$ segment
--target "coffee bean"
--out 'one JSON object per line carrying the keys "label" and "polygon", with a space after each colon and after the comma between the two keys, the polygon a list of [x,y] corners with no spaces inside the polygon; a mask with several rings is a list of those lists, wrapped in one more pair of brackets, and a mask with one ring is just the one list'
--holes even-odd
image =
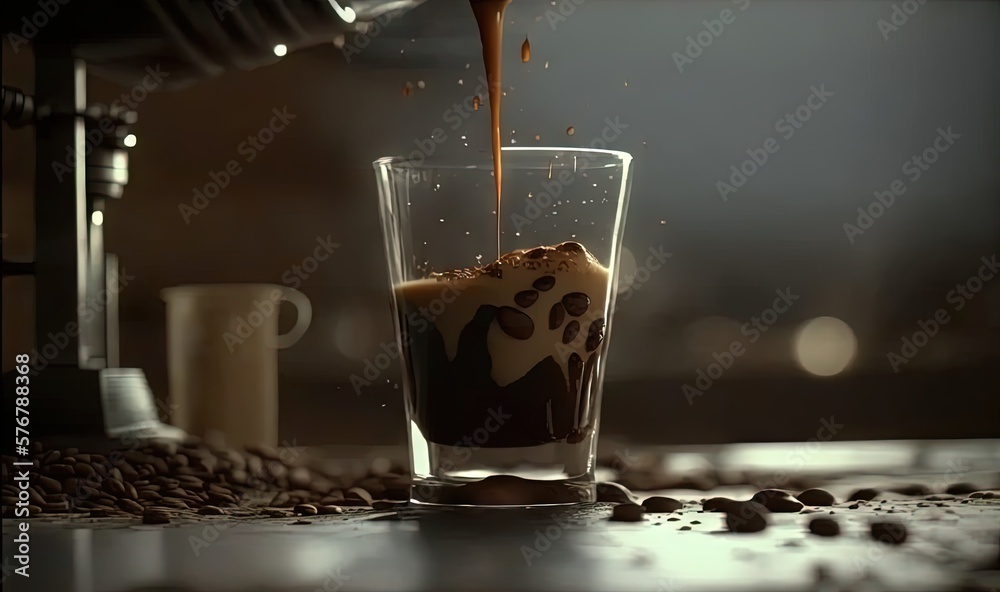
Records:
{"label": "coffee bean", "polygon": [[312,476],[308,468],[304,467],[295,467],[288,471],[288,478],[291,485],[299,489],[303,489],[308,488],[312,480]]}
{"label": "coffee bean", "polygon": [[144,510],[143,506],[137,502],[127,499],[119,499],[117,505],[123,510],[135,514],[141,514]]}
{"label": "coffee bean", "polygon": [[334,505],[318,505],[316,507],[319,514],[323,515],[338,514],[342,514],[344,513],[343,509],[338,506]]}
{"label": "coffee bean", "polygon": [[279,492],[273,497],[268,505],[274,507],[280,507],[284,506],[290,502],[291,496],[286,492]]}
{"label": "coffee bean", "polygon": [[793,513],[798,512],[803,509],[803,504],[799,501],[792,497],[786,492],[779,490],[762,490],[755,494],[750,500],[763,505],[771,512],[780,513]]}
{"label": "coffee bean", "polygon": [[89,517],[94,518],[100,518],[108,516],[108,511],[100,508],[96,508],[89,511]]}
{"label": "coffee bean", "polygon": [[522,308],[528,308],[536,302],[539,296],[538,292],[534,290],[525,290],[516,294],[514,298],[515,303]]}
{"label": "coffee bean", "polygon": [[59,460],[62,456],[60,452],[56,450],[52,450],[47,452],[43,454],[40,464],[44,466],[54,463]]}
{"label": "coffee bean", "polygon": [[246,446],[247,452],[268,460],[281,462],[281,457],[279,456],[278,451],[273,447],[264,445]]}
{"label": "coffee bean", "polygon": [[579,321],[574,320],[567,324],[563,332],[562,341],[564,344],[568,344],[574,341],[579,334],[580,326]]}
{"label": "coffee bean", "polygon": [[313,523],[310,521],[302,520],[298,520],[296,521],[291,523],[291,525],[309,525]]}
{"label": "coffee bean", "polygon": [[218,507],[210,505],[206,505],[198,509],[198,514],[203,515],[225,515],[226,513],[224,510]]}
{"label": "coffee bean", "polygon": [[802,492],[796,496],[799,501],[808,506],[831,506],[836,503],[836,501],[833,495],[826,491],[821,489],[809,489]]}
{"label": "coffee bean", "polygon": [[609,519],[612,521],[633,522],[638,522],[643,521],[644,512],[642,506],[632,503],[623,503],[615,506]]}
{"label": "coffee bean", "polygon": [[[191,506],[188,504],[188,500],[182,498],[169,496],[164,496],[160,501],[161,505],[168,506],[183,509],[187,509]],[[119,500],[122,501],[130,501],[128,500]]]}
{"label": "coffee bean", "polygon": [[859,509],[860,505],[857,503],[855,503],[848,506],[848,509],[854,510]]}
{"label": "coffee bean", "polygon": [[38,484],[44,489],[49,492],[56,493],[62,492],[62,484],[57,480],[46,476],[38,475],[36,478]]}
{"label": "coffee bean", "polygon": [[840,527],[838,522],[834,519],[822,517],[818,517],[812,519],[809,523],[809,531],[813,534],[825,537],[834,537],[840,534]]}
{"label": "coffee bean", "polygon": [[762,504],[752,501],[736,501],[726,505],[724,510],[726,515],[726,521],[727,527],[731,532],[748,533],[759,532],[763,530],[767,527],[767,516],[769,512]]}
{"label": "coffee bean", "polygon": [[316,507],[310,504],[299,504],[294,507],[294,514],[301,516],[310,516],[317,515],[318,511]]}
{"label": "coffee bean", "polygon": [[32,486],[27,489],[28,495],[29,500],[36,505],[41,505],[45,503],[44,495],[34,486]]}
{"label": "coffee bean", "polygon": [[870,524],[870,534],[872,538],[883,543],[894,545],[902,544],[906,541],[908,533],[905,525],[895,522],[878,522]]}
{"label": "coffee bean", "polygon": [[702,507],[703,511],[708,512],[723,512],[729,504],[736,503],[735,500],[723,497],[714,497],[716,498],[711,498],[703,502]]}
{"label": "coffee bean", "polygon": [[133,466],[126,462],[121,462],[116,468],[121,472],[123,481],[132,482],[139,480],[139,476],[137,470]]}
{"label": "coffee bean", "polygon": [[960,482],[951,484],[946,488],[945,493],[952,495],[968,495],[981,489],[974,484],[965,482]]}
{"label": "coffee bean", "polygon": [[324,504],[339,504],[345,501],[345,498],[342,491],[335,490],[328,493],[326,497],[322,498],[321,503]]}
{"label": "coffee bean", "polygon": [[590,298],[586,294],[579,292],[574,292],[565,295],[562,299],[562,303],[570,316],[578,317],[586,313],[590,303]]}
{"label": "coffee bean", "polygon": [[124,484],[120,481],[114,478],[109,478],[104,484],[106,490],[111,494],[117,497],[125,497],[126,491]]}
{"label": "coffee bean", "polygon": [[596,502],[613,503],[634,503],[634,498],[631,492],[625,486],[612,482],[603,482],[598,484],[596,488],[597,496]]}
{"label": "coffee bean", "polygon": [[560,303],[555,303],[550,310],[549,319],[549,330],[557,330],[562,324],[565,318],[566,311],[564,306]]}
{"label": "coffee bean", "polygon": [[505,306],[499,308],[496,313],[496,317],[499,327],[508,335],[519,340],[527,340],[532,336],[534,328],[533,322],[529,316],[522,312],[514,308]]}
{"label": "coffee bean", "polygon": [[[976,491],[968,495],[968,498],[973,499],[993,499],[997,497],[997,493],[990,491]],[[962,501],[965,503],[965,500]]]}
{"label": "coffee bean", "polygon": [[930,495],[934,492],[924,484],[910,484],[909,485],[899,486],[888,489],[891,492],[909,496],[921,496]]}
{"label": "coffee bean", "polygon": [[159,486],[165,490],[176,489],[180,484],[180,480],[163,476],[157,476],[152,479],[152,483]]}
{"label": "coffee bean", "polygon": [[556,250],[566,253],[575,254],[581,254],[586,253],[586,249],[579,242],[571,241],[566,241],[555,246]]}
{"label": "coffee bean", "polygon": [[554,286],[556,282],[556,278],[552,275],[545,275],[533,281],[532,287],[540,291],[546,291],[550,290]]}
{"label": "coffee bean", "polygon": [[186,489],[191,490],[199,491],[204,489],[205,485],[204,481],[197,477],[189,475],[179,475],[177,479],[180,485]]}
{"label": "coffee bean", "polygon": [[645,508],[647,512],[658,513],[669,513],[681,509],[684,505],[679,501],[673,498],[658,496],[652,496],[643,501],[641,505]]}
{"label": "coffee bean", "polygon": [[116,501],[103,498],[89,498],[85,500],[95,506],[112,507],[116,507]]}
{"label": "coffee bean", "polygon": [[364,502],[364,505],[371,506],[373,501],[369,492],[362,488],[358,487],[353,487],[348,489],[345,495],[345,504],[348,504],[353,501],[359,501]]}
{"label": "coffee bean", "polygon": [[693,529],[689,526],[683,526],[678,529],[678,530],[683,531],[689,531]]}
{"label": "coffee bean", "polygon": [[878,490],[871,488],[864,488],[856,491],[850,495],[847,501],[870,501],[880,494]]}
{"label": "coffee bean", "polygon": [[157,501],[161,499],[160,494],[154,491],[146,490],[138,492],[138,499],[140,500]]}
{"label": "coffee bean", "polygon": [[28,510],[30,516],[36,516],[42,513],[43,509],[39,506],[30,504],[26,506]]}
{"label": "coffee bean", "polygon": [[2,504],[4,507],[15,506],[18,500],[18,496],[2,496]]}
{"label": "coffee bean", "polygon": [[586,342],[586,351],[591,352],[596,350],[600,345],[604,338],[605,324],[603,319],[597,319],[591,323],[588,329],[588,334]]}
{"label": "coffee bean", "polygon": [[54,464],[47,467],[48,474],[53,477],[72,477],[76,476],[76,472],[74,466],[65,464]]}
{"label": "coffee bean", "polygon": [[186,455],[180,454],[174,454],[170,459],[170,465],[174,467],[187,467],[191,464],[189,459]]}

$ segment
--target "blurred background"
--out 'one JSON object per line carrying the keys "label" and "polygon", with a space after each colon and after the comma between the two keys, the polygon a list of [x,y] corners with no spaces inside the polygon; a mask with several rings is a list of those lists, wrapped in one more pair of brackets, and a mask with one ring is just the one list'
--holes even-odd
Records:
{"label": "blurred background", "polygon": [[[1000,272],[989,269],[1000,243],[1000,4],[984,1],[893,2],[580,0],[552,2],[513,1],[505,22],[503,130],[506,144],[585,147],[601,135],[610,117],[623,131],[608,147],[633,154],[635,171],[620,285],[629,295],[617,311],[605,385],[602,436],[649,444],[801,441],[815,436],[823,418],[842,424],[837,440],[1000,437]],[[319,237],[341,246],[298,286],[314,303],[313,325],[296,347],[279,352],[281,437],[299,445],[403,443],[405,430],[398,364],[359,394],[350,383],[393,337],[372,159],[411,152],[440,128],[448,131],[434,156],[458,158],[489,150],[488,111],[470,113],[454,128],[456,108],[485,87],[478,35],[471,10],[461,0],[431,0],[375,29],[287,55],[254,72],[231,72],[187,88],[151,93],[139,103],[125,196],[107,206],[105,241],[131,279],[121,294],[121,366],[143,368],[158,399],[167,396],[163,287],[192,283],[285,281],[286,273],[312,254]],[[3,127],[3,260],[30,261],[33,256],[34,130]],[[9,371],[15,355],[33,348],[33,280],[3,277],[3,369]],[[3,83],[33,91],[32,51],[3,42]],[[232,159],[243,169],[205,208],[186,218],[183,211]],[[771,137],[779,148],[733,192],[719,188]],[[245,141],[270,123],[275,108],[295,117],[248,161]],[[941,308],[949,320],[903,363],[892,359]],[[110,102],[129,90],[97,75],[87,79],[90,100]],[[871,220],[862,216],[896,180],[906,190]],[[641,272],[651,248],[672,254],[660,270]],[[720,372],[710,366],[736,343],[746,351]],[[785,312],[770,314],[779,290],[797,297]],[[517,59],[526,35],[533,46],[530,63]],[[745,329],[756,317],[768,330]]]}

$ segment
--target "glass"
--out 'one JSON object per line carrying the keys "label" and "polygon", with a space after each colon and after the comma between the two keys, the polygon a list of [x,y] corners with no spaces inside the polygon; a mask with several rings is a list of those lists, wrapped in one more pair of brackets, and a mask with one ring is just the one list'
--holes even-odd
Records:
{"label": "glass", "polygon": [[492,162],[488,155],[477,155],[475,162],[444,162],[418,155],[382,158],[374,162],[379,187],[381,216],[390,277],[397,344],[401,351],[413,483],[410,501],[427,504],[517,507],[595,502],[594,466],[602,386],[618,279],[618,262],[631,182],[631,156],[623,151],[509,147],[503,149],[502,258],[497,261],[497,215]]}

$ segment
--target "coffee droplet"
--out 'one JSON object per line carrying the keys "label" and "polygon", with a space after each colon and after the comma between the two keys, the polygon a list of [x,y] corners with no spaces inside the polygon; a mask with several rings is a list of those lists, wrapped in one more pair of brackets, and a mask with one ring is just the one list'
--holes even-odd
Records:
{"label": "coffee droplet", "polygon": [[538,259],[544,257],[546,251],[546,247],[537,247],[528,251],[524,254],[525,258],[530,259]]}
{"label": "coffee droplet", "polygon": [[540,139],[540,135],[535,135],[534,139],[537,141],[541,140]]}
{"label": "coffee droplet", "polygon": [[534,290],[525,290],[516,294],[514,298],[516,304],[523,308],[527,308],[536,302],[539,296],[538,292]]}
{"label": "coffee droplet", "polygon": [[478,112],[480,105],[480,98],[477,94],[473,99],[473,109]]}
{"label": "coffee droplet", "polygon": [[403,87],[402,93],[404,97],[406,97],[410,96],[412,90],[412,86],[408,81]]}
{"label": "coffee droplet", "polygon": [[571,136],[575,134],[575,130],[574,127],[571,126],[567,128],[566,133]]}
{"label": "coffee droplet", "polygon": [[538,279],[533,282],[532,287],[540,291],[547,291],[551,289],[555,285],[556,281],[555,277],[551,275],[545,275]]}
{"label": "coffee droplet", "polygon": [[568,344],[574,341],[578,335],[580,329],[580,325],[578,321],[574,320],[567,324],[563,334],[562,340],[564,344]]}
{"label": "coffee droplet", "polygon": [[533,322],[529,316],[522,312],[512,307],[501,307],[497,312],[496,317],[499,327],[508,335],[519,340],[526,340],[530,338],[534,329]]}
{"label": "coffee droplet", "polygon": [[586,351],[591,352],[597,349],[603,340],[604,334],[604,319],[597,319],[588,327],[588,334],[586,342]]}
{"label": "coffee droplet", "polygon": [[552,177],[552,164],[551,159],[548,166],[548,179],[551,179]]}
{"label": "coffee droplet", "polygon": [[526,38],[521,48],[521,58],[523,63],[526,63],[530,61],[530,56],[531,52],[530,43],[526,35]]}
{"label": "coffee droplet", "polygon": [[586,313],[590,303],[590,299],[586,294],[579,292],[575,292],[565,295],[562,299],[562,304],[564,305],[566,310],[571,316],[578,317]]}
{"label": "coffee droplet", "polygon": [[561,303],[555,303],[550,310],[549,321],[549,326],[550,330],[558,329],[562,324],[565,318],[566,311],[564,307]]}

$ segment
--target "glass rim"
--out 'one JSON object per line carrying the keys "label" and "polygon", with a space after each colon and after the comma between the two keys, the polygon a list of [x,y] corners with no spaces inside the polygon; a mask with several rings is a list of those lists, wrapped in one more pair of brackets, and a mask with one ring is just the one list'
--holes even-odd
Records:
{"label": "glass rim", "polygon": [[[533,152],[544,153],[560,152],[572,156],[600,156],[616,158],[624,165],[629,165],[633,157],[630,153],[624,151],[607,149],[551,146],[547,147],[519,146],[506,146],[501,148],[501,153],[510,152],[529,153]],[[432,157],[422,156],[418,158],[397,155],[380,157],[372,162],[373,167],[377,169],[398,166],[403,166],[416,169],[422,168],[468,170],[477,169],[481,166],[474,164],[460,164],[456,162],[441,164],[434,162],[430,163],[426,162]],[[481,152],[492,167],[492,154],[485,152]]]}

